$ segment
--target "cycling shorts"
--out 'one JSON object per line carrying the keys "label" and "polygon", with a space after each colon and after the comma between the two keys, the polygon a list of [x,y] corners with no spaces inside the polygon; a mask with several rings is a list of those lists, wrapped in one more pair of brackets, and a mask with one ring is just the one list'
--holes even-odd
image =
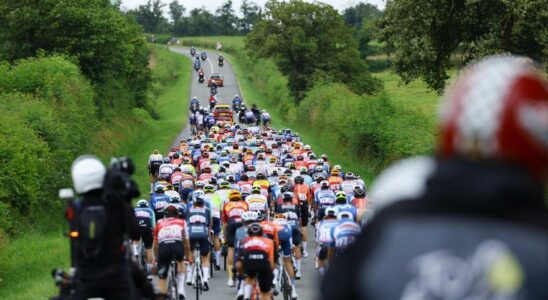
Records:
{"label": "cycling shorts", "polygon": [[141,238],[146,249],[151,249],[153,244],[153,233],[151,228],[147,226],[140,226],[140,228]]}
{"label": "cycling shorts", "polygon": [[244,225],[243,222],[236,222],[232,220],[229,220],[227,226],[227,243],[228,247],[234,247],[235,237],[235,236],[237,229]]}
{"label": "cycling shorts", "polygon": [[299,246],[301,243],[302,239],[302,235],[299,227],[294,227],[292,233],[292,242],[294,246]]}
{"label": "cycling shorts", "polygon": [[149,174],[154,175],[158,175],[159,171],[159,168],[162,163],[163,162],[158,163],[156,162],[152,162],[151,161],[150,166]]}
{"label": "cycling shorts", "polygon": [[308,225],[309,221],[309,206],[307,202],[305,201],[304,201],[300,203],[300,209],[301,225],[302,227],[306,227]]}
{"label": "cycling shorts", "polygon": [[190,243],[191,249],[193,252],[196,248],[196,246],[198,246],[200,251],[200,256],[206,256],[209,254],[210,248],[210,244],[208,238],[190,238]]}
{"label": "cycling shorts", "polygon": [[221,223],[220,218],[218,218],[214,217],[212,221],[212,228],[214,235],[219,235],[221,231]]}
{"label": "cycling shorts", "polygon": [[259,251],[251,251],[243,254],[242,263],[243,268],[245,275],[252,279],[257,278],[261,292],[266,293],[270,291],[273,279],[274,279],[272,270],[271,270],[269,261],[268,260],[268,256],[265,252]]}
{"label": "cycling shorts", "polygon": [[189,194],[194,190],[191,188],[186,187],[188,188],[182,188],[178,191],[180,191],[181,199],[185,201],[188,201],[189,199],[188,200]]}
{"label": "cycling shorts", "polygon": [[285,257],[290,257],[291,255],[291,248],[292,240],[291,242],[292,237],[290,232],[285,230],[282,230],[278,232],[278,239],[280,244],[281,252],[284,258]]}
{"label": "cycling shorts", "polygon": [[173,241],[171,242],[159,243],[158,254],[158,274],[159,278],[164,279],[167,277],[168,270],[171,259],[173,259],[179,262],[183,260],[184,254],[184,249],[182,241]]}
{"label": "cycling shorts", "polygon": [[316,250],[316,256],[317,256],[319,260],[326,260],[328,255],[328,247],[326,246],[318,246]]}

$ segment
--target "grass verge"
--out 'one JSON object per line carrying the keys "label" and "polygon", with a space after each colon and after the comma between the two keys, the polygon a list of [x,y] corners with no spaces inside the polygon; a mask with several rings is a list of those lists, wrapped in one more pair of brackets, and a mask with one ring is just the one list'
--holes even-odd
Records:
{"label": "grass verge", "polygon": [[[159,119],[155,120],[145,111],[136,109],[129,114],[112,120],[109,125],[97,134],[96,143],[93,152],[105,159],[111,156],[127,155],[136,162],[137,168],[135,178],[145,195],[149,188],[146,167],[148,156],[154,149],[166,151],[180,131],[186,119],[190,81],[190,61],[182,56],[171,52],[164,47],[154,45],[152,49],[155,60],[153,72],[153,88],[151,92]],[[50,275],[51,268],[69,266],[69,253],[68,240],[63,236],[62,223],[62,212],[57,211],[52,214],[46,214],[42,217],[54,223],[48,231],[37,225],[27,230],[17,238],[4,245],[0,252],[0,299],[19,300],[48,298],[57,293]]]}

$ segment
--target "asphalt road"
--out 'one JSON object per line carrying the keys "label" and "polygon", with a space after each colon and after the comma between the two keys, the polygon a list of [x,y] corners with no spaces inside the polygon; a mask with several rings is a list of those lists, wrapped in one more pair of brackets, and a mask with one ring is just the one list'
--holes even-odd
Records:
{"label": "asphalt road", "polygon": [[[317,293],[319,290],[319,282],[318,273],[314,266],[314,252],[315,244],[313,240],[313,228],[309,226],[308,231],[309,235],[308,250],[309,256],[302,259],[302,279],[297,281],[296,287],[300,300],[308,300],[317,299]],[[219,103],[230,104],[235,94],[241,95],[231,64],[225,59],[224,67],[219,67],[217,63],[218,59],[218,54],[213,51],[207,51],[208,59],[201,64],[206,74],[206,81],[210,73],[219,71],[224,78],[224,87],[219,88],[217,98]],[[200,299],[209,300],[236,299],[236,290],[227,286],[227,274],[222,270],[218,272],[214,272],[213,278],[210,279],[210,291],[203,293]],[[200,101],[201,105],[208,106],[209,90],[206,83],[200,84],[197,79],[197,72],[191,69],[192,74],[191,95],[183,95],[180,97],[191,97],[196,96]],[[187,121],[178,138],[174,141],[173,146],[177,145],[182,138],[188,138],[190,135],[190,129]],[[189,48],[179,47],[170,47],[171,51],[181,54],[191,59]],[[195,299],[195,291],[187,285],[186,289],[187,299]],[[275,299],[283,299],[280,293]],[[198,54],[203,50],[197,48]]]}

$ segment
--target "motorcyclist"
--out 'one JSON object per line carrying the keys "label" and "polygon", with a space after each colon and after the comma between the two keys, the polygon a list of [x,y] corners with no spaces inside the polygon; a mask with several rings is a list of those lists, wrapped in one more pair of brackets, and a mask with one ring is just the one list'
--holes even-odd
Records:
{"label": "motorcyclist", "polygon": [[233,99],[232,102],[232,107],[235,112],[239,112],[239,109],[242,103],[242,99],[240,98],[238,94],[236,94]]}
{"label": "motorcyclist", "polygon": [[198,71],[198,78],[200,83],[204,82],[205,78],[205,74],[203,68],[200,68]]}
{"label": "motorcyclist", "polygon": [[[546,177],[548,169],[546,113],[548,109],[548,84],[545,75],[528,63],[527,59],[508,56],[494,56],[473,64],[460,73],[457,81],[445,96],[441,111],[438,153],[436,157],[424,157],[405,160],[390,167],[377,178],[370,195],[375,211],[355,243],[333,261],[322,285],[322,299],[453,299],[518,299],[522,298],[543,299],[548,297],[548,290],[542,282],[548,276],[546,254],[543,250],[548,241],[548,212],[546,206]],[[406,272],[392,272],[396,269]]]}
{"label": "motorcyclist", "polygon": [[216,95],[218,91],[218,87],[216,81],[212,80],[211,79],[210,88],[210,94],[215,95]]}
{"label": "motorcyclist", "polygon": [[221,54],[218,58],[218,62],[219,66],[223,66],[224,64],[224,58]]}

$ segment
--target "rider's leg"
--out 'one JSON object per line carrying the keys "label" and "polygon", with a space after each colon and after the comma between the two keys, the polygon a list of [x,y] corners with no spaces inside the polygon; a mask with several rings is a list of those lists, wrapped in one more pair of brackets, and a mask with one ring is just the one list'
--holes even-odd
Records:
{"label": "rider's leg", "polygon": [[214,245],[214,251],[215,259],[217,266],[220,266],[221,250],[221,244],[220,239],[218,234],[217,233],[214,237],[213,243]]}
{"label": "rider's leg", "polygon": [[185,276],[186,266],[184,262],[185,261],[181,261],[177,263],[178,272],[177,275],[177,289],[180,295],[185,295]]}
{"label": "rider's leg", "polygon": [[232,270],[234,263],[234,247],[228,247],[227,264],[227,268],[228,278],[229,280],[233,280],[233,274]]}

